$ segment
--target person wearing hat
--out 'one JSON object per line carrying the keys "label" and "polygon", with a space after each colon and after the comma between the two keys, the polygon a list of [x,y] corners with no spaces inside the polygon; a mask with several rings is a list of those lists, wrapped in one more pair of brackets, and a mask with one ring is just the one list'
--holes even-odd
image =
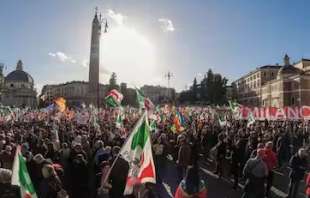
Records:
{"label": "person wearing hat", "polygon": [[296,198],[298,192],[300,181],[304,178],[305,172],[307,169],[308,164],[307,163],[307,154],[305,149],[301,148],[300,148],[296,154],[292,156],[289,162],[290,171],[289,178],[290,176],[289,191],[288,198]]}
{"label": "person wearing hat", "polygon": [[18,186],[12,185],[11,184],[12,171],[7,169],[0,168],[0,194],[1,198],[16,198],[21,197],[20,190]]}
{"label": "person wearing hat", "polygon": [[267,166],[263,160],[265,154],[264,149],[257,149],[257,154],[255,158],[251,158],[247,161],[243,170],[243,175],[245,176],[246,180],[244,191],[242,198],[263,198],[265,195],[265,185],[264,187],[265,182],[265,178],[268,174],[268,170]]}
{"label": "person wearing hat", "polygon": [[32,165],[34,166],[32,167],[31,168],[29,166],[28,169],[30,168],[31,169],[30,175],[35,189],[38,189],[40,184],[44,177],[43,177],[42,173],[42,169],[44,165],[48,163],[45,158],[44,158],[42,154],[36,154],[32,159],[34,163]]}
{"label": "person wearing hat", "polygon": [[45,164],[42,169],[43,180],[41,181],[38,192],[38,197],[43,198],[57,198],[59,197],[68,198],[66,191],[64,190],[61,182],[52,164]]}

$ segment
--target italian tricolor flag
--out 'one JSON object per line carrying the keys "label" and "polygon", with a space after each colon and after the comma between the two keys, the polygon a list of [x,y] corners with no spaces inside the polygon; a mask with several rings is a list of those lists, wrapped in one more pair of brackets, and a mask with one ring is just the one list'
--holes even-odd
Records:
{"label": "italian tricolor flag", "polygon": [[155,106],[154,105],[152,101],[148,98],[144,96],[142,92],[138,89],[136,87],[137,102],[138,100],[139,107],[140,109],[145,108],[147,110],[153,110]]}
{"label": "italian tricolor flag", "polygon": [[19,145],[16,150],[16,152],[14,160],[12,177],[11,184],[14,185],[19,186],[20,188],[21,194],[21,198],[37,198],[37,196],[31,180],[27,169],[26,162],[24,158],[21,153],[21,149]]}
{"label": "italian tricolor flag", "polygon": [[121,105],[121,102],[123,98],[123,96],[120,92],[115,89],[114,89],[110,91],[105,98],[105,100],[107,104],[108,105],[112,107],[117,107]]}
{"label": "italian tricolor flag", "polygon": [[140,119],[123,147],[120,152],[120,154],[129,164],[129,168],[127,180],[124,195],[129,195],[133,193],[133,186],[138,183],[145,183],[149,182],[152,183],[156,183],[155,172],[155,168],[153,160],[149,125],[146,114],[145,112]]}

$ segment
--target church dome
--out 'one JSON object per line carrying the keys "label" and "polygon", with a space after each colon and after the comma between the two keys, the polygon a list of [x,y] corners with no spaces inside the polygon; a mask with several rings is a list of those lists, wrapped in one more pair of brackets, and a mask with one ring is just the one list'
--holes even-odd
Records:
{"label": "church dome", "polygon": [[5,81],[8,82],[22,82],[29,83],[33,84],[33,79],[27,72],[23,71],[22,64],[23,63],[19,60],[16,67],[16,70],[11,72],[5,77]]}
{"label": "church dome", "polygon": [[14,81],[17,82],[24,82],[33,83],[33,78],[26,72],[20,70],[16,70],[12,72],[11,72],[6,76],[5,80],[8,82]]}

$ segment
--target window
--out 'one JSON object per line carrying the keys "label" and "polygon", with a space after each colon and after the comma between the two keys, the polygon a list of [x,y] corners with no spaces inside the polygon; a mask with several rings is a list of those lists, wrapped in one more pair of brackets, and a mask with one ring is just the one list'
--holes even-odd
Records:
{"label": "window", "polygon": [[295,98],[293,96],[291,99],[291,105],[295,105]]}
{"label": "window", "polygon": [[271,71],[271,76],[274,77],[274,73],[272,72]]}
{"label": "window", "polygon": [[10,87],[14,87],[14,84],[10,84]]}

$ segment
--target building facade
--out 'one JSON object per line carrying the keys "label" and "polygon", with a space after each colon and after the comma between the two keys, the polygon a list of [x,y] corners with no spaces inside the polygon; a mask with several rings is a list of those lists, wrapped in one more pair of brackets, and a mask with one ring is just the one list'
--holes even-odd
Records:
{"label": "building facade", "polygon": [[310,60],[306,59],[302,59],[298,62],[294,64],[290,64],[290,58],[285,54],[283,65],[268,65],[262,66],[253,71],[234,82],[236,86],[238,102],[241,104],[248,106],[262,106],[266,107],[270,106],[277,107],[310,105],[310,84]]}
{"label": "building facade", "polygon": [[[90,103],[89,102],[89,95],[88,97],[89,89],[89,84],[88,82],[80,81],[71,81],[73,82],[69,82],[61,84],[50,85],[46,85],[42,88],[41,99],[43,95],[44,97],[44,101],[45,105],[48,104],[52,103],[55,99],[59,97],[63,97],[65,98],[68,105],[69,106],[80,106],[83,104],[92,104]],[[99,85],[99,105],[103,105],[104,101],[105,94],[108,88],[106,85],[100,84]]]}
{"label": "building facade", "polygon": [[145,96],[150,98],[153,103],[158,104],[166,102],[169,102],[174,100],[176,96],[175,90],[172,88],[170,88],[159,86],[144,85],[141,89]]}
{"label": "building facade", "polygon": [[34,81],[32,77],[28,73],[23,70],[23,64],[21,60],[19,60],[16,67],[16,70],[15,70],[11,72],[4,78],[1,98],[1,102],[2,104],[7,106],[24,107],[31,107],[33,108],[37,106],[37,93],[35,89],[34,88]]}

